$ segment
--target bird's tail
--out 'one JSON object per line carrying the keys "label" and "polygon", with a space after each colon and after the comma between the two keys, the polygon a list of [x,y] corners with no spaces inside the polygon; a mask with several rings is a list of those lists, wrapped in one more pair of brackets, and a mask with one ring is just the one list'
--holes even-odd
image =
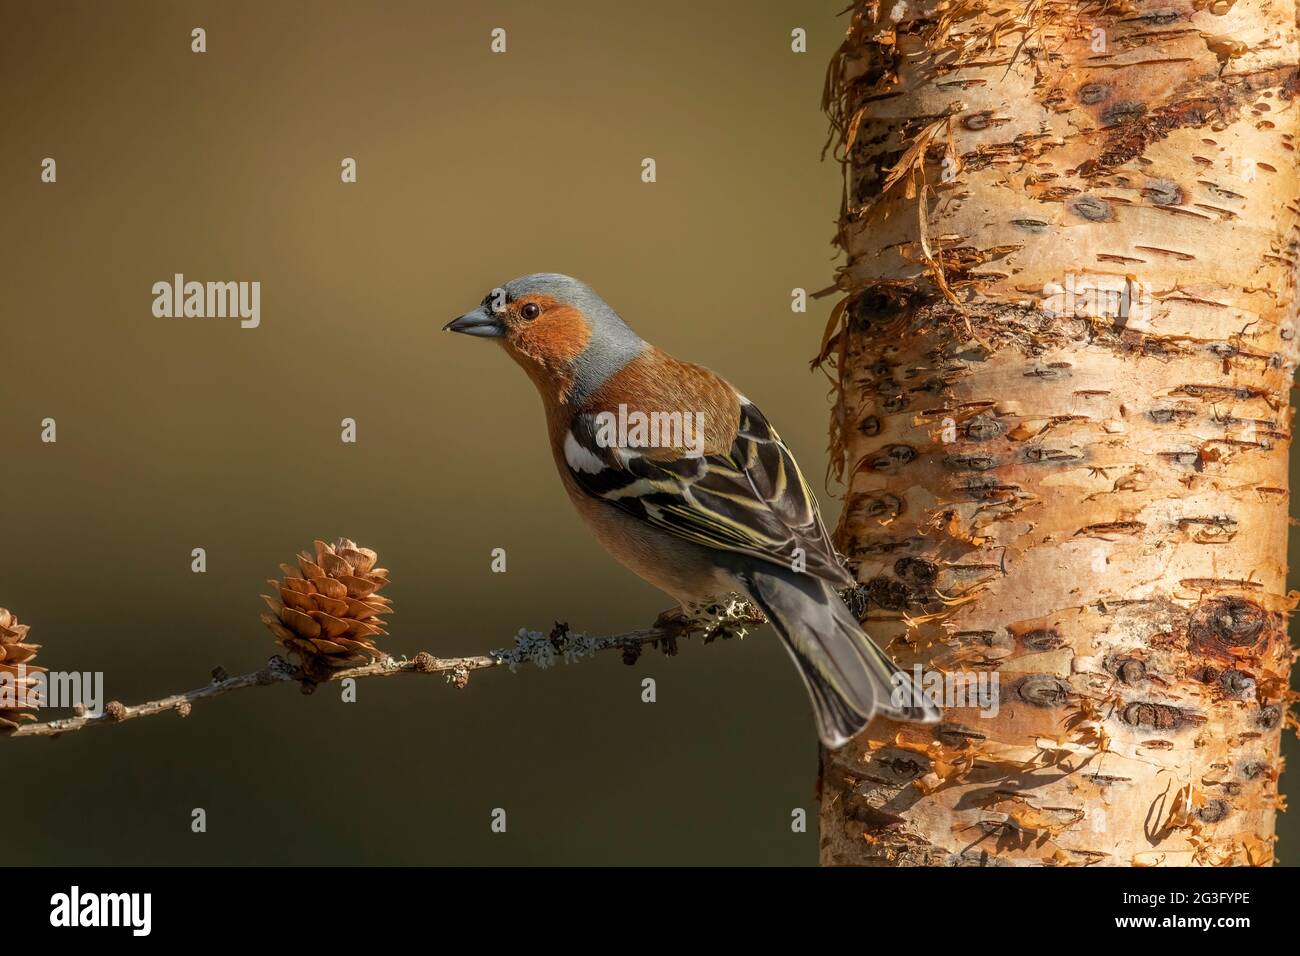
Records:
{"label": "bird's tail", "polygon": [[862,729],[876,712],[901,720],[935,722],[942,714],[924,695],[915,691],[910,677],[898,669],[866,633],[830,584],[812,575],[777,569],[754,569],[744,577],[749,595],[777,630],[800,671],[811,698],[821,740],[829,749],[839,748]]}

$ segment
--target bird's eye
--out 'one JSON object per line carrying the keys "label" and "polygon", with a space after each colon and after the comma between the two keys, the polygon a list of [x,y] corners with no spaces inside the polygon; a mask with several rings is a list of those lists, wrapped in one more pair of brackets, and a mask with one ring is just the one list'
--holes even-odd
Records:
{"label": "bird's eye", "polygon": [[541,310],[539,305],[535,303],[530,302],[524,304],[520,311],[521,316],[526,320],[535,320],[540,314]]}

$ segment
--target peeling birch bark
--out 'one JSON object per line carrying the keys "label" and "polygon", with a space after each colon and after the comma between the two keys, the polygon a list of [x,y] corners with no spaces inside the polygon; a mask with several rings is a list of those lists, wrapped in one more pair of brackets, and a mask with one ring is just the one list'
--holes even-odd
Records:
{"label": "peeling birch bark", "polygon": [[831,445],[848,493],[837,539],[869,596],[864,625],[907,668],[998,676],[997,716],[951,705],[938,728],[879,722],[822,763],[822,862],[879,865],[1267,865],[1272,862],[1282,726],[1290,720],[1288,617],[1295,601],[1285,587],[1292,374],[1297,361],[1295,287],[1300,232],[1299,97],[1296,0],[1162,0],[1151,2],[888,0],[855,5],[848,37],[829,69],[826,99],[846,172],[837,303],[820,356],[840,381]]}

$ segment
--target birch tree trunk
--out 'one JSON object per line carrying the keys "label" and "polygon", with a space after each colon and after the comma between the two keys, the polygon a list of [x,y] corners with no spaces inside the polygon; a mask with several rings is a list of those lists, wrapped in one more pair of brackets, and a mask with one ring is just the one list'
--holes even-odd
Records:
{"label": "birch tree trunk", "polygon": [[[847,39],[828,72],[827,101],[847,173],[839,242],[848,255],[821,358],[840,380],[831,442],[849,491],[837,539],[865,587],[864,625],[902,664],[948,674],[945,722],[936,728],[879,722],[822,764],[822,862],[882,865],[1266,865],[1272,862],[1282,732],[1291,698],[1285,558],[1298,234],[1297,6],[1294,0],[1168,0],[1121,2],[886,0],[856,4]],[[958,680],[997,679],[997,694],[953,707]]]}

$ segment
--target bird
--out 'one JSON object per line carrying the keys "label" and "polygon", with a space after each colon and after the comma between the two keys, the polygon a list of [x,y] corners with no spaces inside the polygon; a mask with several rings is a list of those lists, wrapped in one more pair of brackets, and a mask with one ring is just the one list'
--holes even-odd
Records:
{"label": "bird", "polygon": [[878,712],[898,720],[935,722],[941,713],[865,632],[838,592],[856,584],[829,540],[815,496],[785,443],[758,407],[723,378],[703,366],[682,361],[643,340],[589,285],[561,273],[536,273],[516,278],[491,290],[475,308],[446,323],[443,330],[495,340],[524,371],[540,393],[553,457],[565,491],[583,520],[614,558],[677,601],[686,616],[698,615],[726,594],[746,597],[776,629],[807,687],[821,743],[834,751],[850,741]]}

